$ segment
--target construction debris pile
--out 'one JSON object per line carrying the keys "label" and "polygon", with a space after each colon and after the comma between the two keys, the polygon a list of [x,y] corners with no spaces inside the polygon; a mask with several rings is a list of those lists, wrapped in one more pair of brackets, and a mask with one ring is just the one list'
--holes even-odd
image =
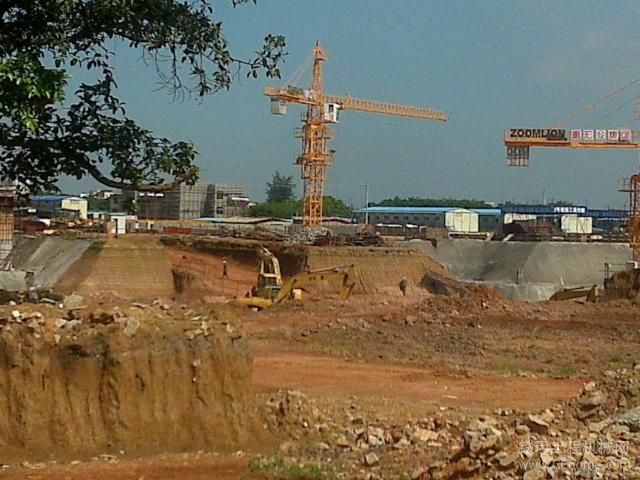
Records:
{"label": "construction debris pile", "polygon": [[327,410],[300,392],[284,391],[264,398],[264,414],[271,431],[283,439],[277,457],[257,457],[253,463],[263,468],[281,461],[301,467],[310,466],[344,479],[359,478],[370,480],[407,477],[413,480],[468,478],[483,478],[503,479],[523,478],[527,480],[593,478],[621,479],[638,478],[640,471],[640,363],[633,368],[606,372],[600,381],[586,383],[577,398],[536,413],[498,409],[491,415],[473,417],[444,408],[432,417],[397,423],[379,416],[369,417],[364,409],[353,402],[346,407]]}

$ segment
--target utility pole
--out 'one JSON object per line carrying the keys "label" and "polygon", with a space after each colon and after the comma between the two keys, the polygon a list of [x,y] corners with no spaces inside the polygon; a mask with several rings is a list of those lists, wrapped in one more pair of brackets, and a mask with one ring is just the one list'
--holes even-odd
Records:
{"label": "utility pole", "polygon": [[367,182],[364,186],[365,188],[365,224],[369,224],[369,214],[368,210],[369,196],[369,186]]}

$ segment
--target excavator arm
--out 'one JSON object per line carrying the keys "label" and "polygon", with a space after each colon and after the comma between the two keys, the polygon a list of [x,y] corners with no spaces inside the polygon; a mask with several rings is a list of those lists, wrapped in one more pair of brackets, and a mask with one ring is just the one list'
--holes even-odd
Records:
{"label": "excavator arm", "polygon": [[326,280],[333,281],[337,280],[341,281],[340,288],[340,299],[347,300],[351,294],[355,285],[355,271],[353,265],[351,265],[301,273],[290,278],[284,283],[276,296],[272,299],[259,296],[253,296],[236,298],[233,303],[240,305],[261,310],[283,302],[294,297],[294,292],[308,285],[317,284]]}
{"label": "excavator arm", "polygon": [[277,304],[291,297],[294,290],[312,284],[316,284],[325,280],[341,280],[340,293],[340,298],[344,300],[348,299],[355,285],[354,265],[344,267],[337,267],[329,269],[307,272],[295,275],[287,280],[278,294],[273,300],[273,304]]}
{"label": "excavator arm", "polygon": [[274,275],[278,280],[278,284],[281,283],[281,274],[279,261],[276,256],[272,253],[265,247],[260,246],[257,251],[259,257],[261,261],[261,273],[265,273]]}

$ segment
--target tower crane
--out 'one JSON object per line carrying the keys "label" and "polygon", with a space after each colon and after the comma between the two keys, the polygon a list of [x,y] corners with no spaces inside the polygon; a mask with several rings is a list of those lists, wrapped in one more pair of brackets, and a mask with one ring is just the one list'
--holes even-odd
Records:
{"label": "tower crane", "polygon": [[[554,147],[580,149],[640,149],[640,132],[625,128],[621,129],[571,129],[567,132],[563,125],[580,115],[591,110],[601,103],[639,83],[640,77],[615,90],[563,120],[558,122],[552,128],[511,128],[504,131],[503,141],[506,147],[507,166],[525,167],[529,165],[530,147]],[[640,175],[636,174],[623,181],[619,191],[629,193],[629,222],[628,226],[629,244],[632,249],[634,260],[640,260]]]}
{"label": "tower crane", "polygon": [[629,129],[619,129],[615,130],[607,129],[571,129],[569,137],[563,125],[584,113],[591,111],[600,104],[640,83],[640,77],[609,93],[603,97],[577,111],[567,118],[557,122],[550,128],[511,128],[504,131],[504,143],[506,147],[507,161],[507,166],[529,166],[529,159],[530,147],[560,147],[600,149],[604,148],[625,149],[640,147],[640,134]]}
{"label": "tower crane", "polygon": [[333,137],[326,125],[338,123],[339,110],[351,110],[412,118],[417,119],[447,121],[447,114],[441,111],[409,105],[394,104],[371,100],[325,94],[323,90],[322,64],[328,57],[317,41],[313,51],[313,67],[310,88],[305,89],[289,85],[277,86],[266,85],[263,94],[271,98],[271,113],[282,115],[286,114],[287,103],[295,103],[306,105],[306,114],[303,118],[303,127],[297,136],[302,139],[302,150],[295,163],[301,166],[304,197],[303,225],[313,227],[321,225],[323,216],[323,202],[326,168],[330,165],[334,151],[327,148],[328,141]]}

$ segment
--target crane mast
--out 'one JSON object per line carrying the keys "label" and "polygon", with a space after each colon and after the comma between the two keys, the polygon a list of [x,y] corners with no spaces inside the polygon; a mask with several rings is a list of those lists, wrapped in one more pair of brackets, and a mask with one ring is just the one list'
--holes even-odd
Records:
{"label": "crane mast", "polygon": [[324,116],[323,108],[324,104],[322,86],[322,62],[326,61],[326,54],[317,41],[314,50],[314,59],[311,86],[308,96],[312,102],[307,105],[306,117],[300,136],[302,140],[302,150],[301,155],[297,157],[296,164],[300,165],[302,169],[303,189],[304,193],[303,208],[303,225],[313,227],[320,226],[323,216],[324,185],[326,174],[326,168],[331,165],[331,153],[327,151],[327,142],[330,137]]}
{"label": "crane mast", "polygon": [[302,150],[295,163],[301,166],[304,196],[303,226],[317,227],[322,225],[324,188],[327,168],[331,165],[334,151],[328,149],[328,142],[333,136],[327,124],[338,123],[338,110],[353,110],[418,119],[447,121],[447,115],[442,111],[410,105],[401,105],[369,100],[323,94],[322,63],[327,60],[327,55],[317,41],[313,51],[313,67],[310,88],[304,89],[288,85],[277,87],[268,85],[264,87],[264,94],[272,99],[272,113],[282,115],[286,113],[286,103],[291,102],[306,105],[306,113],[303,119],[303,125],[297,136],[301,138]]}

